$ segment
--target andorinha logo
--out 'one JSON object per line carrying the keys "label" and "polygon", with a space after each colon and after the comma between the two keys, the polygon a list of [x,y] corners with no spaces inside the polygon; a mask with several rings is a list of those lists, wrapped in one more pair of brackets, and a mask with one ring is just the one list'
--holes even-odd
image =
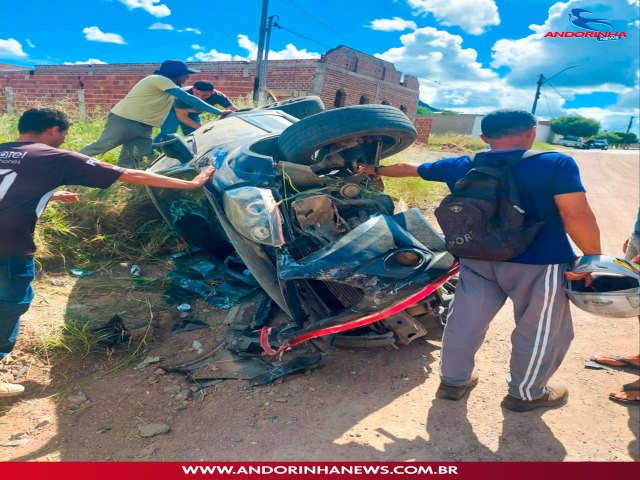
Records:
{"label": "andorinha logo", "polygon": [[592,12],[585,9],[576,8],[571,10],[571,13],[568,14],[570,23],[586,31],[549,31],[543,37],[560,38],[594,38],[598,41],[612,41],[627,37],[626,32],[614,32],[611,24],[606,18],[593,18],[582,16],[588,14],[592,15]]}

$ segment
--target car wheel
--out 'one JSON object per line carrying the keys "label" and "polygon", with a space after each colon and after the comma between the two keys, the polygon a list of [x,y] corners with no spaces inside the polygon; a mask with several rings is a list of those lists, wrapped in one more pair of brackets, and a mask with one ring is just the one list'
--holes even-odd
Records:
{"label": "car wheel", "polygon": [[[413,144],[417,137],[415,126],[403,112],[394,107],[383,105],[358,105],[360,106],[345,107],[320,113],[295,123],[284,130],[279,139],[279,146],[288,162],[309,165],[321,160],[316,153],[321,149],[327,150],[334,145],[343,150],[356,150],[366,145],[375,146],[378,140],[382,143],[378,158],[384,158],[400,152]],[[346,151],[344,156],[350,155]]]}
{"label": "car wheel", "polygon": [[306,96],[302,97],[292,98],[277,102],[265,105],[260,109],[275,109],[280,110],[299,119],[303,119],[321,112],[325,110],[324,104],[319,96]]}

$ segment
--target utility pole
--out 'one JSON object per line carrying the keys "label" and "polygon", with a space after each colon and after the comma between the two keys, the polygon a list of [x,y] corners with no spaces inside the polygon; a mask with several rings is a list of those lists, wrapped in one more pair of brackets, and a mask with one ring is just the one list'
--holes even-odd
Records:
{"label": "utility pole", "polygon": [[626,132],[627,133],[629,133],[632,126],[633,121],[634,117],[635,116],[631,116],[629,122]]}
{"label": "utility pole", "polygon": [[532,115],[535,115],[537,106],[538,100],[540,96],[541,88],[544,82],[544,75],[540,74],[538,79],[536,92],[531,112]]}
{"label": "utility pole", "polygon": [[535,115],[536,110],[538,101],[540,94],[542,85],[545,83],[549,83],[549,81],[556,77],[565,71],[578,66],[574,65],[565,68],[551,77],[547,78],[542,74],[540,74],[538,79],[536,92],[532,108],[531,115]]}
{"label": "utility pole", "polygon": [[265,33],[267,21],[268,7],[268,0],[262,0],[262,10],[260,24],[260,28],[256,64],[256,73],[254,83],[253,99],[257,102],[259,101],[259,95],[261,78],[262,74]]}
{"label": "utility pole", "polygon": [[268,18],[268,23],[266,31],[266,39],[261,70],[261,74],[259,80],[259,88],[258,99],[259,107],[262,101],[266,102],[266,98],[260,98],[265,96],[267,79],[268,66],[268,62],[270,43],[270,38],[273,25],[274,26],[278,26],[277,22],[274,22],[274,18],[279,19],[278,15],[273,15]]}

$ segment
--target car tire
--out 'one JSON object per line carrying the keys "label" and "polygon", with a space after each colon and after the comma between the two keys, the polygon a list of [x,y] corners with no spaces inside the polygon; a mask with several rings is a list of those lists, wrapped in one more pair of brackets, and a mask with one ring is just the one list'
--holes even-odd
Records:
{"label": "car tire", "polygon": [[320,97],[316,96],[307,96],[303,97],[292,98],[269,104],[259,108],[269,110],[273,109],[280,110],[299,119],[307,118],[308,117],[324,111],[325,109],[324,105]]}
{"label": "car tire", "polygon": [[295,123],[284,130],[279,139],[279,145],[285,158],[292,163],[303,164],[307,165],[313,163],[313,154],[322,147],[362,137],[375,136],[381,137],[383,143],[379,158],[384,158],[395,154],[405,149],[414,143],[417,138],[417,131],[410,119],[400,110],[394,107],[383,105],[359,105],[357,106],[339,108],[314,115]]}

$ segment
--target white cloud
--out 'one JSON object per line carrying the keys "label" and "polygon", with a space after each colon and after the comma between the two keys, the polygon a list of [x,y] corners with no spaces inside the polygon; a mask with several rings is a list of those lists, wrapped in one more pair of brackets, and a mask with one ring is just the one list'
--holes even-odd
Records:
{"label": "white cloud", "polygon": [[[191,61],[248,61],[255,60],[257,53],[257,44],[250,40],[248,36],[243,34],[238,34],[238,45],[242,48],[247,51],[247,56],[235,55],[220,52],[213,48],[208,52],[199,52],[186,60]],[[283,50],[277,51],[269,50],[269,60],[297,59],[306,58],[320,58],[321,54],[314,52],[310,52],[305,49],[300,50],[292,44],[287,44]],[[199,45],[191,45],[194,48]]]}
{"label": "white cloud", "polygon": [[199,51],[205,50],[205,47],[202,46],[197,44],[193,44],[192,43],[191,48],[195,50],[201,50]]}
{"label": "white cloud", "polygon": [[628,0],[612,0],[590,3],[585,0],[570,0],[565,3],[557,3],[549,9],[547,19],[544,24],[528,26],[534,33],[526,37],[514,40],[504,39],[497,41],[492,48],[493,68],[507,67],[509,72],[506,78],[514,85],[531,85],[541,72],[549,79],[568,66],[576,65],[577,67],[564,72],[553,81],[556,87],[564,85],[574,87],[592,86],[594,90],[601,90],[600,85],[608,84],[615,92],[637,84],[638,56],[632,53],[638,47],[638,29],[626,29],[627,38],[614,41],[599,42],[594,38],[544,38],[547,32],[578,30],[569,21],[569,12],[575,8],[585,8],[592,12],[594,18],[606,18],[613,26],[613,31],[625,31],[626,19],[637,16],[637,10],[628,4]]}
{"label": "white cloud", "polygon": [[[545,84],[537,105],[537,116],[547,118],[568,113],[578,113],[601,120],[603,128],[617,129],[632,116],[640,117],[638,83],[639,61],[635,50],[638,43],[638,30],[628,25],[629,19],[638,18],[635,9],[636,0],[569,0],[552,6],[543,25],[530,25],[533,34],[520,38],[498,40],[493,46],[491,65],[484,65],[477,60],[477,51],[465,47],[461,37],[428,26],[400,36],[401,45],[376,55],[395,64],[399,70],[417,76],[420,83],[420,99],[434,106],[469,113],[483,113],[500,108],[531,109],[539,73],[552,81]],[[613,26],[614,31],[626,31],[627,39],[604,42],[586,38],[544,38],[545,32],[577,30],[569,21],[568,13],[574,8],[584,8],[593,12],[593,18],[606,18]],[[605,105],[602,93],[615,94],[612,105]],[[567,105],[587,105],[593,95],[592,108],[571,108]],[[572,64],[578,67],[563,71]]]}
{"label": "white cloud", "polygon": [[209,52],[199,52],[186,60],[191,61],[201,61],[205,62],[210,61],[245,61],[248,59],[238,55],[233,55],[226,53],[222,53],[212,48]]}
{"label": "white cloud", "polygon": [[0,38],[0,58],[23,58],[27,56],[27,55],[23,50],[21,43],[16,40],[11,38],[5,40]]}
{"label": "white cloud", "polygon": [[408,5],[413,8],[416,13],[425,15],[432,14],[439,23],[444,26],[457,26],[469,33],[475,35],[482,34],[489,27],[500,24],[500,19],[497,6],[494,0],[407,0]]}
{"label": "white cloud", "polygon": [[[320,58],[321,54],[314,52],[310,52],[305,49],[300,50],[292,44],[287,44],[284,50],[277,51],[269,50],[269,60],[295,59],[308,58]],[[248,59],[255,59],[257,55],[257,44],[252,41],[245,34],[238,34],[238,45],[248,51],[249,53]]]}
{"label": "white cloud", "polygon": [[121,44],[126,44],[123,38],[119,34],[102,32],[99,28],[95,26],[83,28],[83,33],[85,34],[85,38],[90,41],[94,41],[99,42]]}
{"label": "white cloud", "polygon": [[25,38],[25,43],[31,48],[35,48],[35,46],[29,38],[27,38],[26,40]]}
{"label": "white cloud", "polygon": [[[437,108],[446,108],[469,113],[484,113],[500,108],[521,108],[530,111],[534,90],[512,86],[496,72],[478,62],[476,50],[464,47],[462,37],[431,27],[425,27],[399,37],[403,46],[390,49],[376,56],[393,63],[401,71],[418,77],[420,84],[420,99]],[[544,109],[540,108],[539,112],[560,112],[563,100],[557,97],[544,99]]]}
{"label": "white cloud", "polygon": [[401,35],[400,40],[403,46],[390,49],[376,56],[393,63],[401,71],[422,77],[436,79],[443,82],[448,82],[452,80],[481,81],[492,81],[498,79],[498,75],[490,69],[484,68],[477,60],[477,53],[474,49],[462,47],[463,38],[431,27],[424,27],[410,33]]}
{"label": "white cloud", "polygon": [[68,62],[64,62],[64,65],[80,65],[87,64],[91,65],[96,64],[107,64],[107,62],[102,61],[98,59],[90,58],[85,61]]}
{"label": "white cloud", "polygon": [[165,5],[160,3],[161,0],[118,0],[123,4],[127,6],[131,10],[141,8],[148,13],[155,17],[160,18],[165,17],[170,15],[171,13],[170,9]]}
{"label": "white cloud", "polygon": [[372,30],[383,31],[403,31],[409,29],[414,30],[418,27],[415,22],[410,20],[405,20],[399,17],[394,17],[391,19],[376,19],[372,20],[369,26]]}
{"label": "white cloud", "polygon": [[178,32],[189,32],[199,35],[203,32],[201,30],[197,28],[187,27],[188,28],[180,29],[179,28]]}
{"label": "white cloud", "polygon": [[170,24],[160,22],[156,22],[149,26],[149,30],[174,30],[174,27]]}

